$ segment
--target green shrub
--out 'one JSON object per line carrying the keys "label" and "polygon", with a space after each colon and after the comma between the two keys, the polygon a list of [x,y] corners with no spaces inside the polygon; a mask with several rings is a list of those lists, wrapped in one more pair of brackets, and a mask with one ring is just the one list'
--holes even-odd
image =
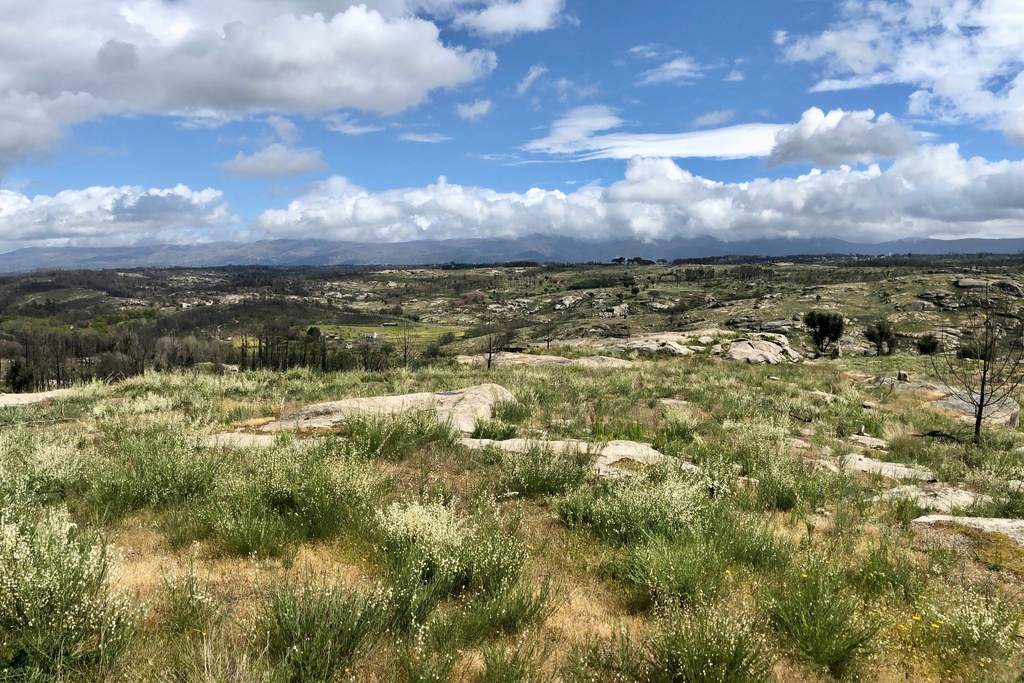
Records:
{"label": "green shrub", "polygon": [[708,501],[708,493],[704,481],[674,472],[646,477],[632,477],[602,482],[593,488],[581,488],[568,494],[558,501],[557,507],[560,518],[570,527],[586,527],[603,537],[622,544],[627,544],[657,536],[672,536],[686,528],[697,518]]}
{"label": "green shrub", "polygon": [[154,422],[136,422],[132,417],[120,417],[101,423],[102,447],[96,473],[92,477],[94,484],[92,495],[95,504],[102,510],[115,515],[148,506],[163,508],[202,501],[211,494],[226,464],[223,455],[205,447],[203,434],[192,423],[176,418],[163,418]]}
{"label": "green shrub", "polygon": [[862,603],[842,580],[841,575],[829,565],[813,559],[799,575],[795,575],[769,591],[766,600],[767,610],[774,625],[794,641],[800,653],[808,662],[834,676],[843,676],[853,669],[857,657],[869,644],[877,630],[877,625],[861,623],[857,613]]}
{"label": "green shrub", "polygon": [[293,526],[278,514],[269,509],[258,500],[248,497],[238,497],[217,507],[217,516],[213,524],[214,537],[226,554],[242,556],[281,557],[292,553],[293,545],[300,540]]}
{"label": "green shrub", "polygon": [[947,661],[967,662],[973,666],[978,659],[999,659],[1012,651],[1021,621],[1021,608],[1018,602],[999,595],[984,595],[975,591],[964,590],[947,595],[941,604],[931,604],[924,607],[924,618],[920,623],[934,649]]}
{"label": "green shrub", "polygon": [[725,578],[726,563],[715,547],[705,543],[697,534],[684,538],[679,536],[673,541],[658,539],[644,546],[631,548],[624,560],[621,569],[623,577],[630,585],[633,593],[645,603],[663,606],[677,606],[686,602],[707,600],[717,595]]}
{"label": "green shrub", "polygon": [[496,517],[480,514],[473,518],[459,518],[452,507],[439,502],[421,503],[395,503],[378,515],[378,531],[385,570],[389,576],[407,577],[409,572],[418,573],[420,582],[439,586],[448,594],[453,596],[467,591],[494,594],[514,584],[527,557],[526,549],[514,534],[502,529]]}
{"label": "green shrub", "polygon": [[109,587],[110,562],[107,548],[97,534],[80,531],[64,509],[15,512],[9,509],[0,513],[0,635],[0,670],[13,671],[15,677],[31,678],[39,674],[61,678],[74,671],[108,667],[120,657],[133,638],[138,613],[126,595],[115,593]]}
{"label": "green shrub", "polygon": [[400,642],[396,650],[396,662],[401,681],[408,683],[444,683],[449,680],[453,669],[458,660],[459,654],[448,642],[438,642],[435,634],[427,627],[421,626],[411,638]]}
{"label": "green shrub", "polygon": [[484,666],[481,683],[540,683],[554,680],[554,675],[543,673],[547,651],[535,644],[520,643],[515,646],[507,648],[499,645],[484,646],[482,655]]}
{"label": "green shrub", "polygon": [[701,681],[712,681],[716,683],[766,683],[772,680],[772,662],[768,654],[764,637],[758,634],[747,620],[718,610],[702,610],[690,609],[682,612],[669,612],[663,620],[661,629],[652,639],[650,646],[650,682],[655,683],[689,683]]}
{"label": "green shrub", "polygon": [[187,572],[181,575],[176,572],[161,577],[161,593],[165,616],[164,623],[167,629],[174,633],[205,632],[217,614],[217,606],[210,593],[207,585],[196,576],[194,566],[190,565]]}
{"label": "green shrub", "polygon": [[785,570],[790,564],[792,557],[792,549],[784,541],[780,541],[764,519],[746,516],[734,512],[726,506],[720,504],[713,507],[707,518],[704,533],[704,542],[715,547],[720,555],[729,561],[760,569],[776,572]]}
{"label": "green shrub", "polygon": [[402,461],[421,449],[432,447],[436,449],[453,447],[457,440],[457,436],[451,425],[438,422],[436,415],[429,411],[412,411],[393,418],[385,418],[360,416],[350,419],[339,433],[354,444],[357,452],[375,458],[396,462]]}
{"label": "green shrub", "polygon": [[339,673],[354,663],[363,649],[385,629],[384,610],[378,600],[328,586],[307,577],[301,586],[295,587],[285,584],[272,584],[263,588],[260,594],[255,629],[258,639],[264,639],[267,655],[286,682],[293,683],[327,683],[335,680]]}
{"label": "green shrub", "polygon": [[0,431],[0,509],[16,502],[20,504],[43,504],[66,500],[70,494],[79,492],[85,487],[87,479],[87,467],[95,456],[91,443],[82,437],[73,433],[17,428]]}
{"label": "green shrub", "polygon": [[514,424],[509,424],[497,419],[489,420],[476,420],[471,437],[475,439],[485,439],[501,441],[517,437],[518,429]]}
{"label": "green shrub", "polygon": [[882,539],[870,548],[867,558],[855,575],[855,581],[869,597],[888,594],[910,601],[923,590],[926,576],[907,557],[904,553],[893,548],[893,539]]}
{"label": "green shrub", "polygon": [[828,311],[812,310],[804,315],[803,322],[810,332],[813,341],[820,354],[826,353],[832,345],[842,337],[845,327],[845,323],[842,313]]}
{"label": "green shrub", "polygon": [[293,527],[295,535],[304,539],[327,539],[372,519],[376,503],[384,489],[384,481],[373,466],[348,452],[343,441],[328,440],[324,442],[291,446],[283,445],[256,454],[245,494],[257,500]]}
{"label": "green shrub", "polygon": [[919,353],[919,354],[932,356],[939,352],[941,345],[938,337],[933,333],[929,333],[916,340],[916,347]]}
{"label": "green shrub", "polygon": [[577,488],[586,480],[590,469],[591,456],[585,452],[566,450],[556,452],[539,444],[534,444],[524,453],[507,453],[503,455],[499,487],[506,492],[513,492],[528,497],[548,495],[560,495]]}
{"label": "green shrub", "polygon": [[499,401],[492,408],[493,419],[512,425],[521,425],[532,416],[532,408],[526,403],[518,401]]}

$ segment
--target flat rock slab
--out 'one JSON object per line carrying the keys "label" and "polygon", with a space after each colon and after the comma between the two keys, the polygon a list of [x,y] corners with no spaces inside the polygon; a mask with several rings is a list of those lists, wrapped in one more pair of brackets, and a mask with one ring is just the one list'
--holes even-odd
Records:
{"label": "flat rock slab", "polygon": [[[588,454],[594,458],[594,465],[599,475],[611,477],[622,476],[623,472],[621,466],[629,462],[647,465],[656,465],[667,461],[668,457],[647,444],[631,441],[617,440],[601,443],[592,443],[575,440],[555,440],[551,441],[527,439],[492,440],[463,438],[460,443],[469,448],[478,449],[493,447],[507,452],[524,453],[534,449],[544,449],[556,453],[568,452]],[[688,463],[681,465],[687,469],[698,469],[694,465]]]}
{"label": "flat rock slab", "polygon": [[[1008,397],[986,406],[983,416],[983,422],[989,424],[1000,425],[1015,429],[1019,426],[1020,408],[1019,403]],[[975,406],[965,395],[961,397],[954,394],[936,402],[936,406],[955,412],[960,420],[973,423],[975,419]]]}
{"label": "flat rock slab", "polygon": [[307,406],[291,416],[262,426],[261,431],[268,432],[314,428],[330,428],[356,415],[366,415],[376,417],[390,417],[414,411],[434,411],[441,423],[447,422],[462,433],[472,433],[477,421],[492,419],[494,406],[501,402],[515,402],[514,396],[504,387],[494,384],[483,384],[455,391],[434,393],[428,392],[394,396],[356,398]]}
{"label": "flat rock slab", "polygon": [[[595,356],[576,359],[570,359],[558,356],[548,355],[505,352],[501,352],[493,355],[491,360],[492,366],[529,365],[553,365],[566,367],[603,368],[622,368],[635,367],[636,363],[622,359],[604,356]],[[486,365],[487,359],[485,355],[458,355],[455,359],[459,364]]]}
{"label": "flat rock slab", "polygon": [[886,450],[888,446],[887,442],[881,439],[861,434],[856,434],[849,436],[847,440],[857,445],[873,450]]}
{"label": "flat rock slab", "polygon": [[0,407],[12,407],[29,405],[41,403],[49,400],[66,396],[72,391],[68,389],[60,389],[51,391],[31,393],[10,394],[0,393]]}
{"label": "flat rock slab", "polygon": [[1024,520],[1016,519],[986,518],[979,518],[944,515],[929,515],[912,520],[915,525],[931,525],[941,523],[951,523],[970,528],[987,533],[993,533],[1005,535],[1019,545],[1024,545]]}
{"label": "flat rock slab", "polygon": [[844,457],[841,462],[844,469],[851,471],[878,474],[889,478],[898,480],[907,479],[930,482],[937,480],[935,474],[927,468],[904,465],[876,460],[857,453],[851,453]]}
{"label": "flat rock slab", "polygon": [[980,502],[992,502],[992,497],[949,486],[937,485],[927,486],[907,485],[896,487],[887,491],[877,497],[875,501],[889,501],[904,498],[912,499],[919,506],[926,509],[944,513],[948,513],[955,509],[966,509]]}

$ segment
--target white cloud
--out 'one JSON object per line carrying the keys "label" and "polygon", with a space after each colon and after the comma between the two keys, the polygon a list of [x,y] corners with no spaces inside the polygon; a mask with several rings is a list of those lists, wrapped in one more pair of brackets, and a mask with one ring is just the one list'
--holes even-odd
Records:
{"label": "white cloud", "polygon": [[726,123],[732,120],[735,116],[735,111],[731,109],[722,110],[709,112],[693,120],[690,124],[695,127],[705,127],[718,126]]}
{"label": "white cloud", "polygon": [[875,165],[861,171],[846,167],[779,180],[760,179],[741,183],[720,183],[692,175],[668,159],[633,158],[623,179],[608,187],[586,186],[572,193],[534,188],[524,193],[506,193],[448,183],[444,178],[434,185],[371,193],[338,176],[325,181],[282,210],[266,211],[254,227],[267,237],[313,237],[365,241],[524,236],[536,232],[594,239],[631,237],[653,239],[710,235],[729,241],[760,238],[834,237],[866,242],[905,238],[1019,237],[1024,214],[1024,163],[961,158],[956,145],[921,148],[884,170]]}
{"label": "white cloud", "polygon": [[541,31],[553,28],[559,22],[561,13],[564,7],[564,0],[519,0],[512,2],[496,2],[480,10],[468,11],[458,15],[455,20],[455,25],[485,35],[509,37],[520,33]]}
{"label": "white cloud", "polygon": [[235,158],[222,164],[225,170],[239,177],[248,178],[260,177],[265,178],[303,175],[322,172],[329,167],[323,159],[319,150],[309,149],[294,149],[282,144],[275,143],[250,155],[239,152]]}
{"label": "white cloud", "polygon": [[734,69],[723,79],[727,82],[739,82],[744,81],[746,77],[744,73],[738,69]]}
{"label": "white cloud", "polygon": [[291,146],[295,145],[300,136],[297,126],[291,121],[284,117],[278,116],[272,116],[267,119],[267,123],[272,127],[280,140],[286,145]]}
{"label": "white cloud", "polygon": [[324,125],[328,130],[352,136],[358,136],[380,131],[384,130],[384,126],[361,124],[349,116],[338,114],[333,115],[329,115],[323,118]]}
{"label": "white cloud", "polygon": [[913,135],[888,114],[877,116],[872,110],[849,112],[834,110],[826,114],[818,108],[812,108],[804,112],[800,122],[779,132],[768,162],[772,166],[797,161],[808,161],[823,166],[833,166],[845,163],[870,163],[879,159],[898,157],[912,152],[916,147]]}
{"label": "white cloud", "polygon": [[799,38],[786,43],[784,54],[789,60],[825,63],[829,72],[814,88],[818,91],[839,90],[883,84],[904,84],[917,88],[908,103],[910,113],[950,122],[975,122],[994,128],[1002,127],[1013,140],[1016,114],[1024,105],[1024,4],[1017,0],[900,0],[885,3],[850,0],[842,4],[843,19],[820,34]]}
{"label": "white cloud", "polygon": [[638,85],[644,86],[666,84],[684,85],[689,84],[703,77],[703,68],[696,60],[684,56],[668,61],[653,69],[641,73],[638,77]]}
{"label": "white cloud", "polygon": [[461,104],[457,105],[457,112],[460,117],[468,121],[473,122],[479,121],[483,117],[487,115],[492,108],[492,104],[491,100],[478,100],[471,104]]}
{"label": "white cloud", "polygon": [[1007,116],[1004,122],[1004,131],[1007,137],[1012,141],[1018,144],[1024,144],[1024,107]]}
{"label": "white cloud", "polygon": [[768,156],[775,145],[775,134],[786,127],[773,124],[747,124],[703,131],[660,134],[649,134],[605,132],[622,127],[626,123],[609,107],[602,105],[578,107],[554,123],[548,136],[529,142],[523,150],[540,153],[573,156],[580,159],[597,159],[602,158],[629,159],[634,156],[733,159]]}
{"label": "white cloud", "polygon": [[547,68],[536,65],[531,67],[528,73],[518,84],[516,90],[516,94],[520,96],[524,95],[533,85],[538,79],[548,72]]}
{"label": "white cloud", "polygon": [[28,246],[70,246],[129,245],[139,243],[186,243],[224,238],[240,219],[230,213],[221,192],[211,189],[199,191],[180,185],[169,189],[144,189],[140,187],[92,187],[82,190],[67,190],[54,195],[30,197],[10,190],[0,190],[0,222],[3,226],[0,248],[7,250]]}
{"label": "white cloud", "polygon": [[443,142],[451,140],[449,136],[439,133],[405,133],[400,135],[399,134],[399,139],[412,142],[432,144]]}
{"label": "white cloud", "polygon": [[0,167],[54,146],[65,127],[102,115],[139,114],[173,115],[217,122],[263,113],[320,115],[344,108],[392,114],[417,106],[433,91],[458,87],[487,75],[496,67],[495,52],[445,44],[436,23],[410,13],[413,2],[381,0],[369,7],[351,2],[316,3],[303,0],[223,0],[214,3],[196,0],[81,3],[74,0],[41,0],[0,11],[0,41],[5,56],[0,63]]}

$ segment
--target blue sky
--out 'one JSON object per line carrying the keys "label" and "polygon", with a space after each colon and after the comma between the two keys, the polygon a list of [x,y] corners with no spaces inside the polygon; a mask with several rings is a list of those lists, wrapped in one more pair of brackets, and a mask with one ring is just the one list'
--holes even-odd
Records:
{"label": "blue sky", "polygon": [[25,246],[96,245],[308,237],[366,241],[522,236],[537,232],[586,238],[715,236],[724,239],[836,236],[851,240],[1024,236],[1024,4],[1016,0],[753,0],[613,2],[606,0],[269,0],[38,0],[30,4],[0,0],[0,252]]}

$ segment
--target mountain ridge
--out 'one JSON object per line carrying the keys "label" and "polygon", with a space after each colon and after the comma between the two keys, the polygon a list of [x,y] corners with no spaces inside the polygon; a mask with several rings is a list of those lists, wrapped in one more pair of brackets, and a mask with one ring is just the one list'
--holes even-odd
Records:
{"label": "mountain ridge", "polygon": [[0,254],[0,272],[11,273],[55,268],[72,269],[97,269],[155,267],[211,267],[235,265],[294,266],[323,266],[416,265],[450,263],[491,263],[524,260],[568,262],[607,262],[616,257],[668,258],[703,258],[721,256],[762,256],[772,258],[800,255],[848,254],[871,255],[910,253],[929,255],[987,253],[1010,254],[1024,251],[1024,239],[961,239],[957,240],[907,239],[878,243],[855,243],[833,238],[805,239],[766,239],[727,243],[710,236],[685,239],[643,241],[635,239],[592,241],[560,236],[532,235],[518,238],[484,239],[460,239],[390,243],[368,243],[286,239],[249,242],[217,242],[189,245],[160,244],[123,247],[28,247]]}

